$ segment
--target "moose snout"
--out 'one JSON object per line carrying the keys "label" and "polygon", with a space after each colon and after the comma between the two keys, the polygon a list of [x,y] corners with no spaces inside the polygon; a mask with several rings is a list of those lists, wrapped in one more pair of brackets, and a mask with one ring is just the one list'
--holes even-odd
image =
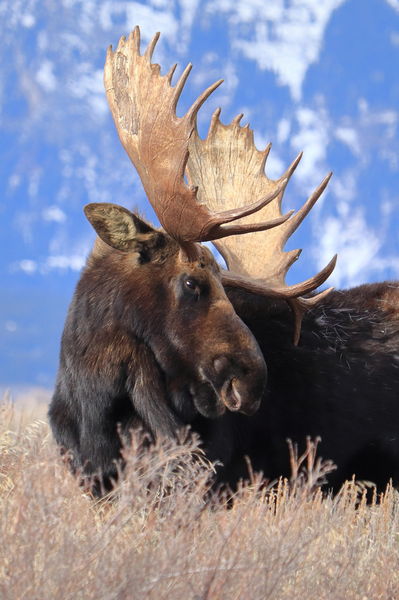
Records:
{"label": "moose snout", "polygon": [[220,398],[224,405],[232,412],[241,412],[248,415],[252,415],[258,410],[266,383],[267,371],[263,357],[250,358],[250,360],[239,361],[233,360],[226,356],[218,356],[213,361],[213,366],[216,378],[219,384],[219,392]]}

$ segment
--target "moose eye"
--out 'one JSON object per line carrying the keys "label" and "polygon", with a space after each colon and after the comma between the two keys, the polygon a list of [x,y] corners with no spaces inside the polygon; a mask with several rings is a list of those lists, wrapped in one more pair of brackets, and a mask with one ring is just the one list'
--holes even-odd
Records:
{"label": "moose eye", "polygon": [[200,292],[200,288],[197,281],[192,278],[188,277],[183,280],[184,287],[187,291],[194,295],[199,296]]}

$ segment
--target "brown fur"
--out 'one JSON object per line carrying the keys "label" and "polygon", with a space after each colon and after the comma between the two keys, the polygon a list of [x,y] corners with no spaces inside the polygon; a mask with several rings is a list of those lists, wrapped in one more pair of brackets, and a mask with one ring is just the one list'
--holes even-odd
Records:
{"label": "brown fur", "polygon": [[[189,261],[176,242],[165,233],[153,229],[128,211],[94,206],[90,218],[102,239],[97,240],[76,289],[64,329],[57,385],[49,412],[53,432],[59,444],[73,454],[72,469],[82,471],[87,478],[97,473],[93,489],[99,494],[102,486],[109,488],[117,474],[115,461],[120,461],[121,436],[129,436],[129,428],[140,423],[152,436],[161,435],[174,436],[179,428],[193,421],[199,413],[207,418],[221,415],[229,408],[250,414],[258,408],[266,380],[266,368],[263,357],[253,336],[236,314],[222,286],[220,270],[209,250],[201,246],[196,247],[196,260]],[[120,237],[121,230],[126,232],[127,241]]]}

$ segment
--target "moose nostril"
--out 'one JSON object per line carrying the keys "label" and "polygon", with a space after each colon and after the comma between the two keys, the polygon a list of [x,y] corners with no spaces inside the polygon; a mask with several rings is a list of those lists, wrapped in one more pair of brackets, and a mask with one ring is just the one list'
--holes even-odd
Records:
{"label": "moose nostril", "polygon": [[215,359],[214,358],[213,364],[215,371],[217,374],[221,374],[223,370],[227,367],[228,363],[228,361],[226,357],[222,356]]}
{"label": "moose nostril", "polygon": [[240,410],[242,405],[242,400],[241,395],[238,388],[237,381],[234,377],[232,380],[225,382],[221,391],[221,399],[225,405],[230,411],[235,412]]}

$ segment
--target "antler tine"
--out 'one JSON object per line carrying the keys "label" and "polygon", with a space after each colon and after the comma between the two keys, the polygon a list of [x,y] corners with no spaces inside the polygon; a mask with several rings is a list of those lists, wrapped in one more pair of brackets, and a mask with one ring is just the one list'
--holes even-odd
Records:
{"label": "antler tine", "polygon": [[293,300],[287,300],[294,314],[294,318],[295,322],[294,327],[294,340],[293,338],[294,345],[298,345],[300,337],[302,320],[306,312],[310,309],[317,305],[320,301],[324,299],[335,289],[331,287],[318,293],[311,297],[305,298],[300,297]]}
{"label": "antler tine", "polygon": [[186,67],[180,76],[178,81],[174,87],[174,91],[173,108],[175,112],[177,105],[177,104],[189,75],[192,69],[192,64],[188,63]]}
{"label": "antler tine", "polygon": [[243,113],[240,113],[232,120],[232,124],[237,125],[239,125],[241,120],[242,119],[244,115]]}
{"label": "antler tine", "polygon": [[[148,46],[145,52],[145,57],[149,60],[147,61],[151,61],[155,47],[158,41],[160,36],[160,32],[156,32]],[[135,28],[138,30],[139,42],[140,40],[140,32],[138,27]]]}
{"label": "antler tine", "polygon": [[170,69],[166,76],[169,83],[170,85],[174,74],[177,67],[177,63],[175,63]]}
{"label": "antler tine", "polygon": [[203,104],[207,99],[213,92],[215,90],[223,83],[224,79],[220,79],[208,87],[196,100],[189,109],[187,113],[187,117],[191,119],[194,124],[195,122],[195,118],[199,110]]}
{"label": "antler tine", "polygon": [[287,179],[287,183],[296,169],[303,156],[303,151],[301,151],[298,155],[293,161],[281,178],[282,179]]}
{"label": "antler tine", "polygon": [[279,297],[288,300],[296,300],[303,294],[311,292],[325,282],[331,274],[336,265],[337,255],[335,255],[330,261],[320,272],[308,279],[298,284],[286,285],[279,287],[268,284],[267,280],[257,279],[253,279],[237,273],[228,271],[224,271],[222,275],[222,280],[225,285],[233,287],[241,287],[257,294],[274,297]]}
{"label": "antler tine", "polygon": [[290,220],[289,226],[286,227],[285,234],[285,242],[296,230],[313,207],[324,191],[328,184],[332,176],[332,172],[330,172],[323,180],[316,189],[309,197],[302,207],[296,213]]}
{"label": "antler tine", "polygon": [[[295,212],[292,210],[278,218],[267,221],[260,222],[260,223],[232,225],[227,225],[223,223],[220,227],[219,232],[217,238],[212,236],[211,240],[221,239],[233,235],[239,235],[256,232],[265,231],[273,228],[286,222],[291,216]],[[222,230],[222,235],[220,234],[220,230]]]}
{"label": "antler tine", "polygon": [[213,134],[216,129],[219,118],[221,113],[221,109],[219,106],[214,112],[212,116],[207,136],[208,140]]}
{"label": "antler tine", "polygon": [[333,271],[336,265],[337,257],[336,253],[326,266],[315,275],[308,279],[298,284],[295,284],[291,286],[285,286],[281,291],[281,297],[295,297],[297,298],[303,294],[306,294],[312,292],[326,281]]}
{"label": "antler tine", "polygon": [[[215,217],[215,224],[223,224],[228,223],[252,214],[256,212],[271,202],[279,195],[286,185],[286,180],[283,180],[272,193],[251,204],[239,209],[232,209],[217,213],[217,217]],[[284,216],[284,220],[280,222],[285,222],[294,211],[292,210]]]}
{"label": "antler tine", "polygon": [[[259,173],[260,175],[264,175],[265,165],[268,157],[270,153],[272,147],[272,143],[268,143],[266,147],[262,153],[262,159],[260,164]],[[286,177],[288,184],[289,177]],[[286,179],[283,175],[282,180]]]}
{"label": "antler tine", "polygon": [[[132,32],[131,31],[129,35],[127,41],[131,41],[134,45],[137,53],[140,53],[141,35],[140,29],[137,25]],[[122,41],[125,43],[127,38],[123,35],[119,43]],[[119,49],[119,45],[118,43],[118,47]]]}

